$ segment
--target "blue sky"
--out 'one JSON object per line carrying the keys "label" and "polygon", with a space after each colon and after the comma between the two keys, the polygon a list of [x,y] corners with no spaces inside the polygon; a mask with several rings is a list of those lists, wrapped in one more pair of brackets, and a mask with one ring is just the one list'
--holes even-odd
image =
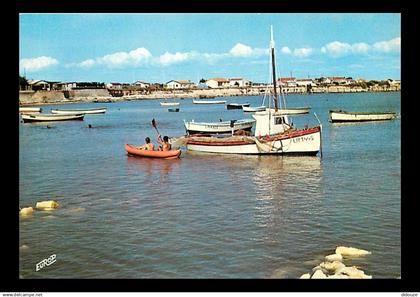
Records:
{"label": "blue sky", "polygon": [[400,79],[401,59],[401,15],[397,13],[285,13],[184,13],[124,14],[19,14],[19,71],[29,79],[43,79],[53,81],[133,82],[139,80],[164,83],[173,79],[189,79],[196,83],[202,78],[221,77],[243,77],[255,82],[269,82],[269,58],[267,54],[270,36],[270,25],[273,25],[277,59],[277,70],[282,77],[292,75],[299,78],[327,76],[350,76],[354,78],[377,79]]}

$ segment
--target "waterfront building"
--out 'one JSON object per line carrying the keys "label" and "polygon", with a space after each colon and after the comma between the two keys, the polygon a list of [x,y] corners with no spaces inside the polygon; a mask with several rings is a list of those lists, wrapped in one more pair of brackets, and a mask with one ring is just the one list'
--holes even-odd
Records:
{"label": "waterfront building", "polygon": [[194,83],[189,80],[171,80],[165,84],[165,87],[169,89],[189,89],[193,87],[194,87]]}
{"label": "waterfront building", "polygon": [[230,78],[229,81],[229,86],[232,87],[247,87],[251,86],[251,81],[241,78]]}
{"label": "waterfront building", "polygon": [[206,85],[210,88],[220,88],[229,87],[229,80],[224,78],[212,78],[205,81]]}

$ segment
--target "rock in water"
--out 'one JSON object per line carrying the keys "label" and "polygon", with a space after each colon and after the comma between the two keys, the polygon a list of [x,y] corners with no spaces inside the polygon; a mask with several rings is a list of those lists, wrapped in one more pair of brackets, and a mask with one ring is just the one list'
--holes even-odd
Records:
{"label": "rock in water", "polygon": [[22,208],[19,213],[20,215],[24,216],[31,215],[33,212],[34,211],[32,207],[25,207],[27,208]]}
{"label": "rock in water", "polygon": [[370,279],[373,277],[365,274],[364,271],[358,269],[354,266],[351,267],[345,267],[339,270],[338,270],[336,274],[342,274],[346,275],[351,279]]}
{"label": "rock in water", "polygon": [[51,210],[59,207],[59,203],[55,201],[51,200],[52,201],[45,201],[37,202],[36,204],[36,208],[46,210]]}
{"label": "rock in water", "polygon": [[343,260],[343,258],[341,254],[332,254],[325,257],[325,259],[326,261],[331,262],[338,261],[342,262]]}
{"label": "rock in water", "polygon": [[330,273],[334,273],[344,268],[345,266],[344,264],[339,261],[335,261],[333,262],[324,262],[320,264],[320,267],[326,270]]}
{"label": "rock in water", "polygon": [[314,274],[312,275],[312,279],[324,279],[328,277],[320,270],[316,270]]}
{"label": "rock in water", "polygon": [[340,254],[343,256],[361,256],[371,254],[371,252],[364,250],[351,247],[348,247],[340,246],[336,248],[336,254]]}

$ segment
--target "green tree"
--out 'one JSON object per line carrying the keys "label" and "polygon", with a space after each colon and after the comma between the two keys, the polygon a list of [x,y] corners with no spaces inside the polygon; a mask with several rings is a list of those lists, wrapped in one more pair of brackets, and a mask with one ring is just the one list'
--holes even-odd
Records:
{"label": "green tree", "polygon": [[19,76],[19,84],[20,90],[26,90],[27,86],[28,86],[28,82],[26,78],[21,76]]}

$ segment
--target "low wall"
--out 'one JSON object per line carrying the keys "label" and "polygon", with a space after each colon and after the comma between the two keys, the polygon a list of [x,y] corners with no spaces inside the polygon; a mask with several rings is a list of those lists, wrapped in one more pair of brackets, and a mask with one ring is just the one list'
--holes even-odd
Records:
{"label": "low wall", "polygon": [[66,100],[66,99],[62,91],[22,91],[20,92],[19,93],[19,99],[20,105],[36,104],[57,103],[61,103],[61,102]]}

